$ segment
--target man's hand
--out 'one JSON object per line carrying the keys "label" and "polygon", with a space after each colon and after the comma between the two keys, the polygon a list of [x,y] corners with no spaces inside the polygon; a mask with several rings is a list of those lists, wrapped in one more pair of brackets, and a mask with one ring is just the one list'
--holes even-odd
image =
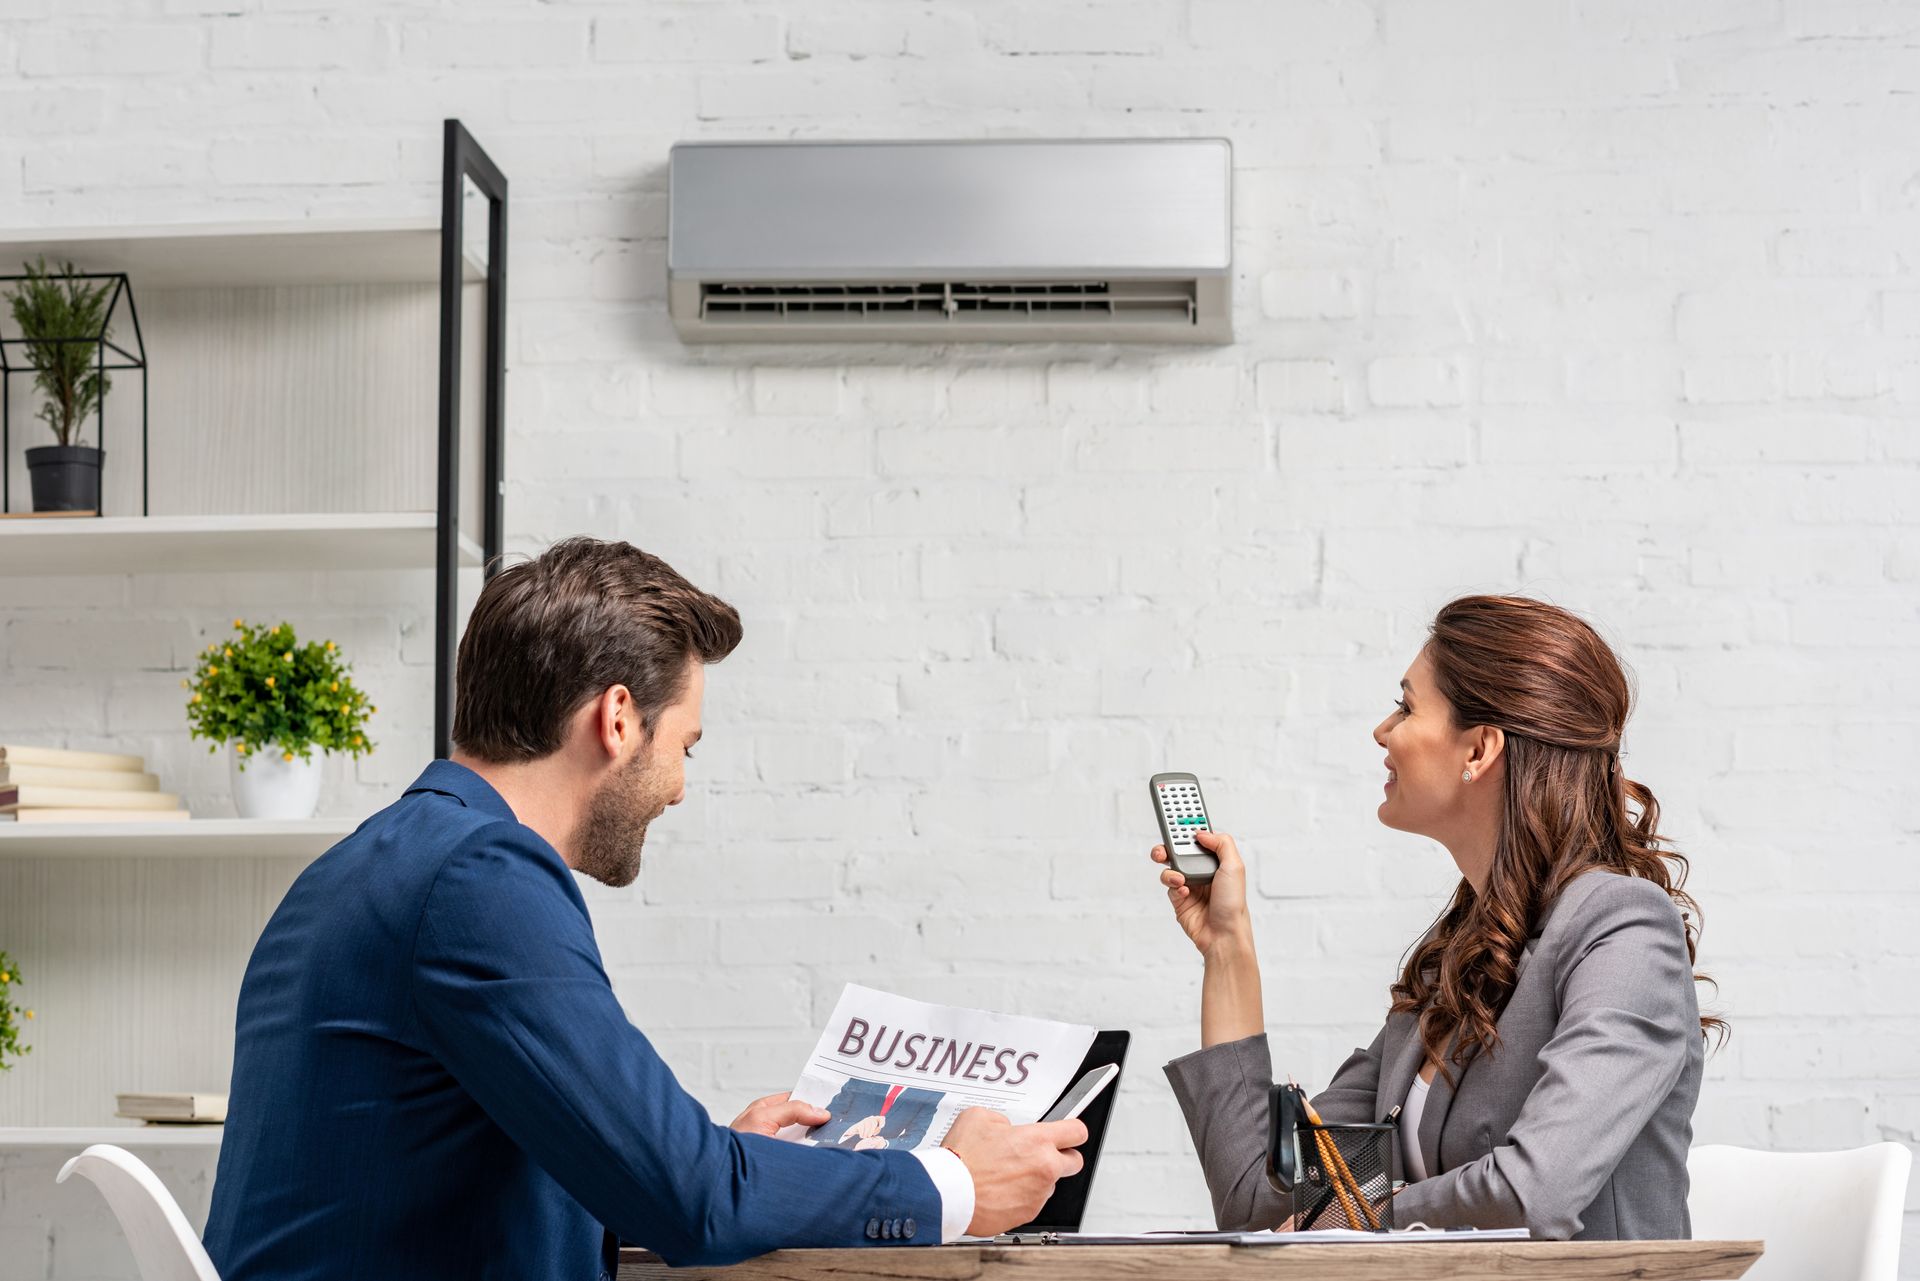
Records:
{"label": "man's hand", "polygon": [[1014,1127],[1005,1115],[991,1109],[975,1107],[958,1114],[942,1145],[959,1156],[973,1178],[976,1210],[967,1232],[974,1236],[993,1236],[1034,1219],[1049,1197],[1058,1179],[1079,1173],[1084,1160],[1076,1148],[1087,1141],[1088,1131],[1078,1119]]}
{"label": "man's hand", "polygon": [[790,1099],[790,1091],[761,1098],[750,1104],[731,1124],[730,1128],[742,1133],[772,1136],[788,1125],[797,1124],[812,1126],[823,1124],[832,1118],[827,1111],[814,1105]]}

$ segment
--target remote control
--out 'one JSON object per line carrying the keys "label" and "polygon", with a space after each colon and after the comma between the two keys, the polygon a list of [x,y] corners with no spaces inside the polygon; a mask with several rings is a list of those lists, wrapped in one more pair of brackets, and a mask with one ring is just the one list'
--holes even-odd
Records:
{"label": "remote control", "polygon": [[1196,776],[1190,773],[1163,773],[1152,776],[1150,787],[1163,840],[1172,868],[1183,875],[1189,885],[1205,884],[1211,880],[1218,867],[1216,856],[1201,848],[1193,836],[1197,831],[1212,831]]}

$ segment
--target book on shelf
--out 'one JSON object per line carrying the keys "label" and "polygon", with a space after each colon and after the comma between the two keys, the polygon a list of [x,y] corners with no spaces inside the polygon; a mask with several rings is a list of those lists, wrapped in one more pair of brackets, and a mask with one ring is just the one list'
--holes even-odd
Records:
{"label": "book on shelf", "polygon": [[44,824],[183,820],[189,817],[176,794],[160,791],[158,777],[145,769],[144,759],[138,755],[10,745],[0,747],[0,822]]}
{"label": "book on shelf", "polygon": [[119,769],[111,770],[61,767],[45,765],[18,764],[0,762],[0,786],[33,784],[69,788],[118,791],[158,791],[158,777],[153,773]]}
{"label": "book on shelf", "polygon": [[135,755],[20,745],[0,745],[0,764],[45,766],[66,769],[143,772],[145,768],[143,756]]}
{"label": "book on shelf", "polygon": [[222,1123],[226,1120],[228,1096],[223,1093],[161,1092],[157,1093],[121,1093],[116,1095],[116,1116],[151,1122],[205,1124]]}
{"label": "book on shelf", "polygon": [[57,787],[33,784],[0,786],[0,811],[34,808],[92,808],[147,811],[177,810],[181,807],[177,794],[155,791],[123,791]]}
{"label": "book on shelf", "polygon": [[159,821],[186,821],[191,817],[187,809],[155,810],[129,809],[110,809],[91,807],[32,807],[0,812],[0,823],[27,824],[90,823],[145,823]]}

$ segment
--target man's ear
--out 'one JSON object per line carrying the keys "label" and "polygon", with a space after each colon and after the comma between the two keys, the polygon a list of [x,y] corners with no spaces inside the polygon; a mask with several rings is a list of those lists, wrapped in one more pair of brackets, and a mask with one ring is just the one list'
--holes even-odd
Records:
{"label": "man's ear", "polygon": [[632,751],[634,744],[644,742],[646,731],[636,705],[627,686],[616,684],[605,689],[596,704],[595,735],[600,749],[611,760],[617,760]]}

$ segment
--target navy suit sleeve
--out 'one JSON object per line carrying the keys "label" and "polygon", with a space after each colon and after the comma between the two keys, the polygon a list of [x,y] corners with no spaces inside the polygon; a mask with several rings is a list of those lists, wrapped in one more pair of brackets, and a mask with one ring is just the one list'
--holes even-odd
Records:
{"label": "navy suit sleeve", "polygon": [[741,1135],[719,1124],[683,1089],[644,1035],[629,1023],[607,980],[582,902],[568,872],[543,843],[517,824],[502,822],[482,827],[444,865],[426,901],[415,946],[414,1004],[422,1041],[499,1126],[607,1228],[675,1264],[723,1265],[777,1248],[866,1246],[868,1221],[916,1218],[920,1243],[940,1241],[941,1199],[920,1161],[906,1152],[854,1153]]}

